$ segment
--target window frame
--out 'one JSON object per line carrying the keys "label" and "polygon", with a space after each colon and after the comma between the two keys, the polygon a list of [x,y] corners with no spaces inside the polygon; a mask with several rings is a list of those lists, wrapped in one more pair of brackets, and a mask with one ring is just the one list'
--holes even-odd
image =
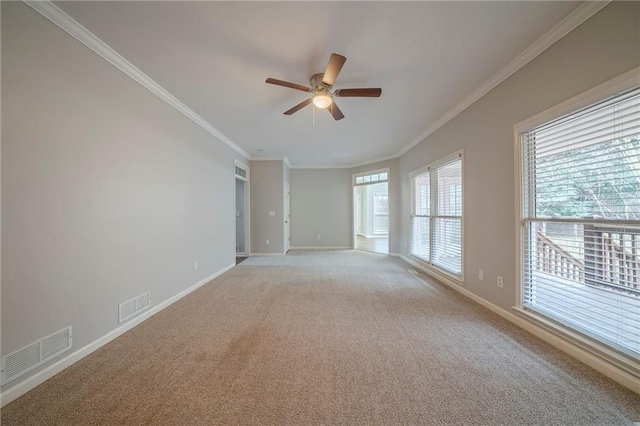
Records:
{"label": "window frame", "polygon": [[[524,161],[524,150],[526,134],[537,127],[560,118],[580,111],[592,105],[603,102],[623,94],[639,86],[640,80],[640,66],[565,101],[515,125],[513,129],[514,146],[515,218],[515,248],[516,252],[515,267],[515,303],[513,307],[514,312],[523,318],[550,331],[563,339],[579,346],[588,352],[628,372],[638,371],[638,363],[605,343],[598,341],[568,327],[524,307],[524,301],[523,286],[525,282],[523,275],[523,264],[526,251],[526,224],[527,208],[532,208],[534,200],[530,199],[525,202],[523,194],[525,190]],[[529,191],[529,196],[533,196],[533,191]]]}
{"label": "window frame", "polygon": [[[450,279],[457,284],[464,286],[465,280],[465,269],[464,265],[465,255],[465,224],[464,191],[465,174],[464,169],[464,150],[461,149],[409,173],[410,199],[410,229],[409,240],[411,241],[413,237],[413,223],[415,207],[414,188],[414,177],[429,172],[429,215],[425,216],[421,215],[418,217],[427,217],[429,221],[429,261],[426,260],[413,254],[410,246],[408,253],[412,260],[431,271]],[[434,233],[433,219],[439,217],[452,217],[437,215],[437,189],[434,184],[433,172],[441,166],[459,158],[461,162],[461,183],[460,188],[461,196],[460,213],[461,233],[460,247],[461,265],[461,271],[459,275],[452,272],[438,265],[433,262],[433,231]]]}
{"label": "window frame", "polygon": [[[382,168],[374,170],[352,174],[352,186],[359,186],[375,184],[389,182],[389,168]],[[386,172],[386,178],[381,180],[379,175]],[[379,178],[373,182],[371,179],[371,177],[375,175]],[[357,182],[358,178],[362,178],[362,182]],[[365,177],[370,179],[368,181],[364,181]]]}

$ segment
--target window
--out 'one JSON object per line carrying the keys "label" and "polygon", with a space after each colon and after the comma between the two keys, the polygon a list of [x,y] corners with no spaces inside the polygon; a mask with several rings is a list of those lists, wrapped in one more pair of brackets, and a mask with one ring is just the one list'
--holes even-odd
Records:
{"label": "window", "polygon": [[378,171],[374,172],[367,172],[354,177],[354,181],[353,182],[354,186],[363,185],[363,184],[380,183],[388,181],[388,172],[381,172]]}
{"label": "window", "polygon": [[388,193],[383,193],[373,192],[373,234],[388,234]]}
{"label": "window", "polygon": [[235,166],[234,171],[235,177],[245,181],[249,181],[248,171],[248,167],[241,163],[236,160],[235,162]]}
{"label": "window", "polygon": [[519,306],[606,345],[637,360],[640,356],[640,89],[635,89],[537,126],[520,134],[522,164],[521,245],[521,278]]}
{"label": "window", "polygon": [[411,222],[411,255],[431,265],[445,271],[462,280],[462,152],[410,174],[412,197]]}

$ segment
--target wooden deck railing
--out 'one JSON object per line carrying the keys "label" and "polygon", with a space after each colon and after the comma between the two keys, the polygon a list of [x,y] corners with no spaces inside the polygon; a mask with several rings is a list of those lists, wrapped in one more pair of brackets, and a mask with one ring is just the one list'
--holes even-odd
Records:
{"label": "wooden deck railing", "polygon": [[540,231],[537,231],[537,252],[538,270],[559,277],[580,282],[584,282],[585,276],[585,268],[583,263],[578,259],[555,243]]}
{"label": "wooden deck railing", "polygon": [[640,295],[640,231],[631,231],[625,228],[608,227],[597,225],[584,225],[585,266],[585,284],[608,287],[626,291],[633,294]]}

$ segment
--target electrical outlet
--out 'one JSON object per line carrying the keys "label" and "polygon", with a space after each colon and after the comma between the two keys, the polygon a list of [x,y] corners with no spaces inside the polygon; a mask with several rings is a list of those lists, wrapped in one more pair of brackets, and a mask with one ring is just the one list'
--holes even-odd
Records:
{"label": "electrical outlet", "polygon": [[478,273],[478,279],[482,281],[484,280],[484,272],[481,268]]}
{"label": "electrical outlet", "polygon": [[194,261],[194,270],[198,270],[198,261]]}
{"label": "electrical outlet", "polygon": [[317,237],[318,240],[319,238],[320,240],[321,236],[318,232]]}
{"label": "electrical outlet", "polygon": [[266,241],[266,245],[269,245],[270,244],[270,240],[268,238]]}
{"label": "electrical outlet", "polygon": [[499,288],[503,288],[503,277],[499,276],[497,278],[497,285]]}

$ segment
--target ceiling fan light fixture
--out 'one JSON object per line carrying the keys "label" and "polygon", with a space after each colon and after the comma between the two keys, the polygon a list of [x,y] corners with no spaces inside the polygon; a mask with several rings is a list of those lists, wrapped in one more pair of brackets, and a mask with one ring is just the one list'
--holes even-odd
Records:
{"label": "ceiling fan light fixture", "polygon": [[332,98],[328,93],[324,92],[317,92],[313,97],[313,103],[316,107],[321,108],[326,108],[328,107],[332,104],[333,100]]}

